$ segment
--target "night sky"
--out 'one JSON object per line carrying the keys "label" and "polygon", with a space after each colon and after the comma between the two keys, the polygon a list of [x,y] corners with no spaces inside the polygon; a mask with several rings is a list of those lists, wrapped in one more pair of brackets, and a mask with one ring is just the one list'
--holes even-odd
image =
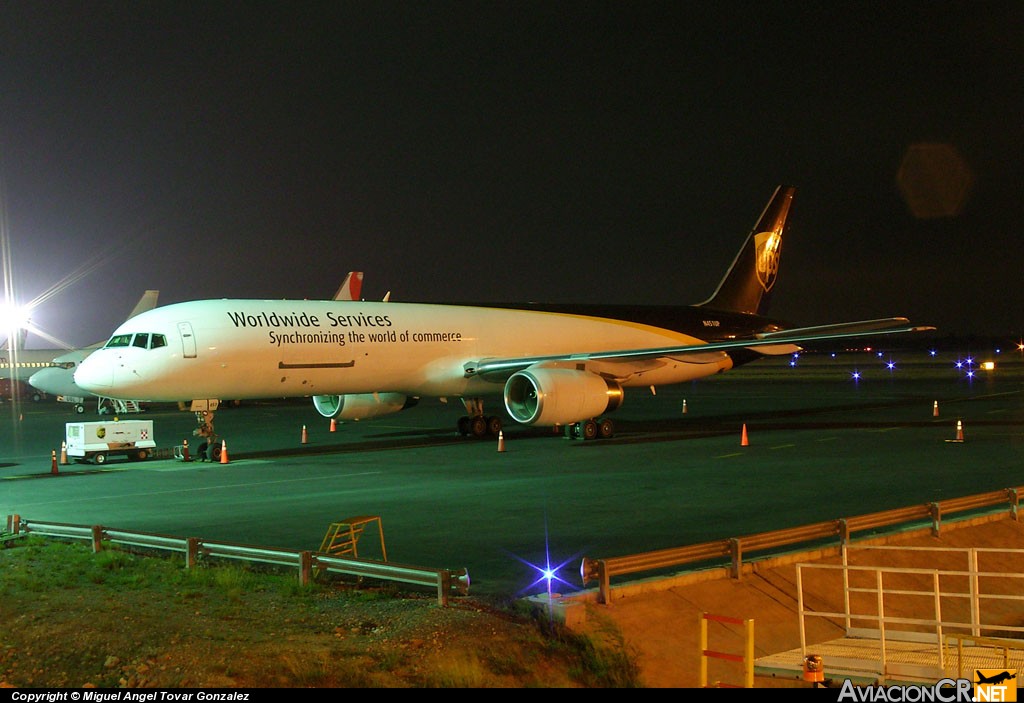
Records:
{"label": "night sky", "polygon": [[[348,270],[365,271],[364,297],[406,301],[696,303],[708,298],[777,185],[798,187],[770,314],[803,325],[902,315],[950,334],[1024,335],[1021,276],[1024,259],[1024,2],[699,3],[677,2],[86,2],[7,0],[0,5],[0,167],[4,229],[18,302],[27,302],[62,281],[71,283],[36,309],[32,322],[73,346],[105,340],[146,289],[158,289],[162,304],[207,297],[320,298],[332,296]],[[54,346],[32,335],[29,348]]]}

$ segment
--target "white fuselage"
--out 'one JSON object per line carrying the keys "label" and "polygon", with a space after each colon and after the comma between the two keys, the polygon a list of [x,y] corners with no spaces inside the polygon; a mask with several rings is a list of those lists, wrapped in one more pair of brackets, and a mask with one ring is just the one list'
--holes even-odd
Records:
{"label": "white fuselage", "polygon": [[4,349],[0,351],[0,379],[9,379],[27,382],[31,375],[42,369],[49,368],[54,365],[54,358],[65,353],[66,350],[57,349],[29,350],[24,349],[12,351]]}
{"label": "white fuselage", "polygon": [[[700,344],[699,339],[665,329],[610,319],[513,309],[445,305],[349,301],[227,300],[186,301],[140,314],[120,325],[112,339],[129,340],[138,333],[164,336],[162,346],[109,345],[92,353],[74,374],[77,385],[106,397],[155,401],[177,401],[195,398],[263,398],[392,392],[415,396],[471,396],[502,393],[501,381],[468,375],[465,368],[485,359],[571,354],[584,350],[613,350]],[[630,362],[586,362],[586,369],[618,379],[624,387],[670,384],[707,376],[731,368],[733,362],[722,352]],[[570,359],[556,365],[576,366]]]}

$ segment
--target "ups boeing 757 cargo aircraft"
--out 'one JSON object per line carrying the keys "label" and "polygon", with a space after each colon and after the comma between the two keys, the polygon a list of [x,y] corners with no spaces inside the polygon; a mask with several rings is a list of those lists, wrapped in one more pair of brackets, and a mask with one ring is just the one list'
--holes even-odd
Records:
{"label": "ups boeing 757 cargo aircraft", "polygon": [[166,402],[219,398],[309,397],[321,415],[343,419],[367,418],[400,411],[422,397],[461,398],[468,412],[458,423],[461,433],[482,436],[501,430],[502,418],[484,413],[484,398],[500,396],[511,419],[525,425],[574,427],[584,438],[611,437],[615,427],[606,416],[624,403],[624,388],[677,384],[724,372],[768,354],[790,354],[809,341],[914,332],[933,328],[912,326],[902,316],[798,329],[764,316],[778,272],[782,240],[796,189],[778,187],[711,298],[694,306],[613,306],[536,304],[479,306],[331,300],[202,300],[169,305],[141,314],[121,324],[104,347],[92,353],[75,372],[75,383],[99,395]]}

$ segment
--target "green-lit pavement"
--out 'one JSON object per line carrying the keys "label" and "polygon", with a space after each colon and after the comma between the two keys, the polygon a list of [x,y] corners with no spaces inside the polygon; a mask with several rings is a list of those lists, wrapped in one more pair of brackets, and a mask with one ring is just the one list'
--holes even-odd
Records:
{"label": "green-lit pavement", "polygon": [[[584,442],[505,421],[503,452],[496,441],[463,438],[455,430],[462,403],[428,400],[402,413],[368,422],[338,424],[336,433],[308,402],[259,403],[218,410],[215,427],[228,446],[229,463],[185,463],[168,458],[135,463],[112,457],[105,466],[52,464],[53,451],[59,455],[66,422],[105,419],[55,403],[0,405],[0,509],[33,520],[84,524],[302,550],[317,550],[330,524],[354,515],[380,515],[390,561],[440,568],[469,568],[473,593],[538,593],[533,565],[563,564],[564,593],[580,587],[579,560],[672,547],[1024,485],[1024,361],[1007,351],[990,373],[980,369],[972,380],[954,366],[955,354],[892,360],[871,354],[806,355],[791,369],[787,359],[766,360],[710,380],[672,388],[631,390],[614,418],[619,429],[614,439]],[[192,413],[162,407],[131,418],[153,419],[158,447],[169,453],[197,424]],[[373,536],[361,542],[360,555],[375,557]],[[951,443],[959,419],[965,441]],[[740,446],[744,424],[750,443]],[[498,412],[498,398],[486,409]]]}

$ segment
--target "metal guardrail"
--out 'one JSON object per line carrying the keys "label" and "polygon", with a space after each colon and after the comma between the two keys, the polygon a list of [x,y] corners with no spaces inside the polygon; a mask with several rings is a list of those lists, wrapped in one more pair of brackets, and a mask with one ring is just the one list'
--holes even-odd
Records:
{"label": "metal guardrail", "polygon": [[234,559],[298,569],[300,583],[305,585],[313,578],[314,572],[330,572],[437,588],[438,604],[447,607],[450,595],[468,595],[470,582],[467,569],[452,570],[432,568],[354,558],[346,558],[310,551],[295,551],[266,547],[121,530],[100,526],[89,526],[28,520],[16,515],[9,515],[7,521],[7,528],[10,533],[90,541],[94,552],[102,551],[104,542],[185,554],[187,568],[194,568],[202,558]]}
{"label": "metal guardrail", "polygon": [[584,558],[581,564],[581,574],[584,584],[597,580],[601,603],[610,603],[610,581],[614,577],[701,563],[728,557],[731,565],[731,577],[740,578],[745,552],[764,552],[838,537],[841,544],[849,543],[854,533],[927,521],[932,522],[932,533],[938,536],[943,517],[959,513],[1008,505],[1011,518],[1017,521],[1020,488],[1015,487],[981,494],[784,529],[682,547],[602,559]]}

